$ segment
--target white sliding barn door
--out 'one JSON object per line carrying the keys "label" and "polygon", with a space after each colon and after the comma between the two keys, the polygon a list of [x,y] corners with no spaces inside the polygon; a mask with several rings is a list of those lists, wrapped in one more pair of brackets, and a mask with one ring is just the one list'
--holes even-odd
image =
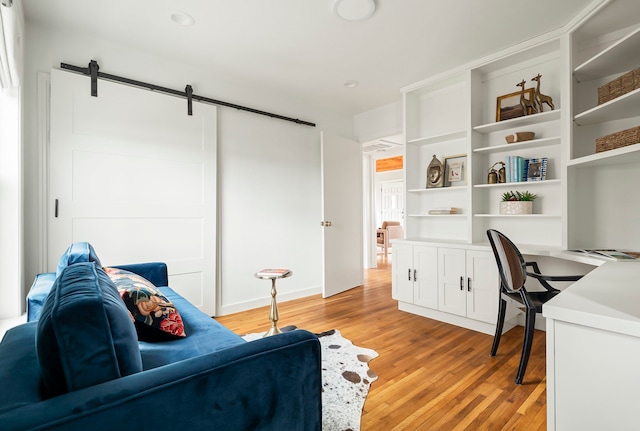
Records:
{"label": "white sliding barn door", "polygon": [[187,116],[187,100],[103,80],[98,80],[98,97],[90,97],[90,77],[52,69],[51,82],[51,112],[49,214],[49,270],[55,270],[58,258],[73,241],[88,241],[93,245],[104,265],[111,265],[157,261],[167,262],[170,286],[209,315],[215,314],[216,298],[216,107],[194,102],[192,116]]}

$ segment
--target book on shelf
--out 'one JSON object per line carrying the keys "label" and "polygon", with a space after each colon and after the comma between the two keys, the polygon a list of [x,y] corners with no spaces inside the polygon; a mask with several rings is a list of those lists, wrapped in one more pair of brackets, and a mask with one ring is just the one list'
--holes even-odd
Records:
{"label": "book on shelf", "polygon": [[434,208],[429,210],[428,213],[430,215],[439,215],[454,214],[458,214],[459,212],[458,208],[454,207],[440,207],[438,208]]}
{"label": "book on shelf", "polygon": [[586,254],[590,256],[611,260],[618,261],[639,261],[640,253],[632,252],[626,252],[615,249],[575,249],[569,251]]}
{"label": "book on shelf", "polygon": [[527,173],[529,159],[524,158],[519,156],[506,156],[505,161],[506,181],[507,183],[514,182],[522,182],[527,181],[528,171]]}
{"label": "book on shelf", "polygon": [[287,269],[273,269],[268,268],[258,271],[256,274],[257,277],[283,277],[288,275],[292,272],[291,271]]}

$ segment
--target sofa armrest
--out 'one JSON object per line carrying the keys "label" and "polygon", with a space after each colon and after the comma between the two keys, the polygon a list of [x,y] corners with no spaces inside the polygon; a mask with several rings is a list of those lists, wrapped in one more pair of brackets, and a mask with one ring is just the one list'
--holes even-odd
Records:
{"label": "sofa armrest", "polygon": [[182,429],[267,430],[321,430],[321,361],[320,344],[316,336],[306,331],[298,330],[250,342],[217,352],[188,359],[59,396],[45,401],[20,407],[0,415],[0,426],[4,431],[32,429],[63,430],[81,430],[94,429],[98,423],[102,429],[158,429],[166,427],[167,423],[179,424]]}

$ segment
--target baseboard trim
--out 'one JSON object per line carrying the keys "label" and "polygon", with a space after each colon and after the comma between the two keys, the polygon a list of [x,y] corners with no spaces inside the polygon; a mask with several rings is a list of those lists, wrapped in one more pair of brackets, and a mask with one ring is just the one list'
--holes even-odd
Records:
{"label": "baseboard trim", "polygon": [[[487,323],[468,318],[447,313],[437,310],[427,308],[399,301],[398,304],[398,310],[403,311],[450,324],[461,327],[490,335],[495,335],[495,323]],[[503,333],[511,329],[517,325],[517,319],[514,318],[504,322]]]}
{"label": "baseboard trim", "polygon": [[[219,316],[222,316],[266,306],[270,305],[271,297],[269,296],[231,304],[221,304],[219,308]],[[288,301],[302,298],[322,293],[322,288],[319,286],[291,292],[283,293],[278,292],[276,299],[277,299],[278,304]]]}

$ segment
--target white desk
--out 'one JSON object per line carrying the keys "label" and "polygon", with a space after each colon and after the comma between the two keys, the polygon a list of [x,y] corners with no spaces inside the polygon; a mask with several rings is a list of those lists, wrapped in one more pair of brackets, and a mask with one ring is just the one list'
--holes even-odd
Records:
{"label": "white desk", "polygon": [[[547,347],[547,430],[639,430],[640,424],[640,262],[608,262],[592,259],[592,264],[599,266],[543,306],[543,314],[547,323],[546,339]],[[570,260],[580,259],[584,264],[589,257],[576,257],[576,253],[564,252],[551,255]]]}

